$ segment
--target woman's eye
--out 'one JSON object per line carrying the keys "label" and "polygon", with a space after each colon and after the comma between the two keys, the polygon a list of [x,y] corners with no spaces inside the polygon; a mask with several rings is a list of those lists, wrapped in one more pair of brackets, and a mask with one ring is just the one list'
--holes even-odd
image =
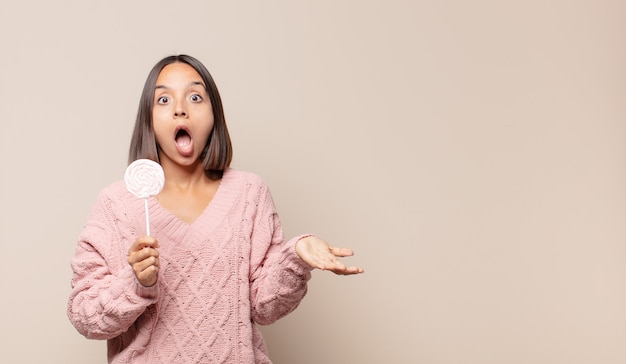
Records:
{"label": "woman's eye", "polygon": [[165,103],[169,102],[169,98],[165,96],[162,96],[158,98],[157,101],[158,104],[167,104]]}
{"label": "woman's eye", "polygon": [[192,96],[191,94],[191,101],[196,102],[200,102],[202,101],[202,97],[201,96],[197,94],[193,94]]}

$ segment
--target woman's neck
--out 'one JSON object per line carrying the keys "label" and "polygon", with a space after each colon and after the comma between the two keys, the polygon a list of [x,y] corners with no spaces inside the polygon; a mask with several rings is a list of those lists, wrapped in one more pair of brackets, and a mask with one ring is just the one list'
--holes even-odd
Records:
{"label": "woman's neck", "polygon": [[165,176],[165,184],[163,189],[157,197],[160,204],[177,218],[190,224],[194,222],[203,212],[207,207],[213,198],[220,184],[220,180],[211,180],[207,175],[201,163],[197,163],[193,166],[183,166],[176,164],[167,162],[162,164]]}
{"label": "woman's neck", "polygon": [[173,163],[169,161],[162,164],[165,176],[165,188],[181,191],[188,191],[198,188],[203,188],[212,181],[207,176],[202,164],[200,161],[189,166],[185,166]]}

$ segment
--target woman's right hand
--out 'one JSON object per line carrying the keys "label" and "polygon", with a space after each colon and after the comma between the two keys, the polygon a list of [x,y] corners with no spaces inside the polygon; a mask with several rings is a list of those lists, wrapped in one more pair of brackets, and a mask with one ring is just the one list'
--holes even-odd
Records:
{"label": "woman's right hand", "polygon": [[144,287],[148,287],[152,286],[157,282],[159,266],[159,252],[157,249],[159,246],[158,241],[152,237],[148,236],[144,236],[137,239],[130,248],[128,254],[128,262],[131,266],[137,279]]}

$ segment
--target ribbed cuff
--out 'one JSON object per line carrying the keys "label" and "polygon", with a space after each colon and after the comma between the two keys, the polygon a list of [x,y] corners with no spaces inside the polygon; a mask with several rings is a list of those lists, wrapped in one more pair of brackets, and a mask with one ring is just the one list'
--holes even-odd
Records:
{"label": "ribbed cuff", "polygon": [[142,285],[135,279],[136,284],[136,288],[135,291],[137,295],[143,298],[147,298],[152,299],[156,298],[158,294],[158,285],[156,282],[153,286],[147,287],[146,287]]}
{"label": "ribbed cuff", "polygon": [[303,234],[293,238],[285,244],[284,251],[288,253],[283,255],[292,267],[297,274],[305,275],[311,272],[314,268],[298,256],[296,252],[296,245],[299,240],[312,236],[315,236],[315,234]]}

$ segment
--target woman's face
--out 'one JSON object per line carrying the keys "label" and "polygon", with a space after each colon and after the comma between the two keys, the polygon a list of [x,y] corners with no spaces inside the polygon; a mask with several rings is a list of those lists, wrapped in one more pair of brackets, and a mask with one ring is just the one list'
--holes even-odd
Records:
{"label": "woman's face", "polygon": [[157,78],[154,94],[154,101],[152,113],[152,124],[159,149],[159,158],[162,165],[172,163],[182,166],[191,166],[199,162],[199,158],[207,143],[213,127],[214,121],[211,104],[205,85],[200,75],[190,66],[184,63],[173,63],[164,67]]}

